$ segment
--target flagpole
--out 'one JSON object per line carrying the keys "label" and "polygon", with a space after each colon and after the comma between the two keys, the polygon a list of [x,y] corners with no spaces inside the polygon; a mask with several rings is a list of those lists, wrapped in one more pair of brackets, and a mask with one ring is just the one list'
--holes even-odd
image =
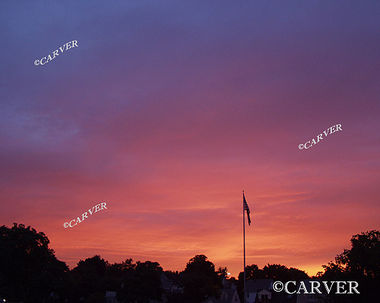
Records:
{"label": "flagpole", "polygon": [[[243,303],[246,303],[246,260],[245,243],[245,215],[244,202],[242,203],[243,207],[243,247],[244,265],[244,284],[243,297],[244,295]],[[244,189],[243,191],[243,197],[244,195]]]}

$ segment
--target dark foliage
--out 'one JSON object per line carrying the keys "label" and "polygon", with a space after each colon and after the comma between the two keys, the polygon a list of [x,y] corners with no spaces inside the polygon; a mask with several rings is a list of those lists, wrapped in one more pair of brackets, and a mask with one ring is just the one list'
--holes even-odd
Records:
{"label": "dark foliage", "polygon": [[339,281],[337,280],[350,281],[357,281],[359,284],[360,295],[330,295],[329,299],[333,302],[373,302],[378,301],[378,294],[377,292],[380,286],[380,231],[374,230],[354,235],[351,239],[351,249],[346,249],[335,258],[335,262],[329,262],[328,265],[324,265],[324,272],[317,275],[323,280]]}
{"label": "dark foliage", "polygon": [[126,302],[147,303],[151,300],[160,300],[162,293],[161,282],[160,278],[163,271],[159,264],[160,263],[147,261],[145,262],[137,262],[136,264],[128,263],[131,265],[126,268],[123,275],[122,274],[121,286],[118,293],[118,299],[122,302]]}
{"label": "dark foliage", "polygon": [[218,297],[222,286],[220,277],[216,271],[213,263],[209,261],[205,255],[195,255],[187,264],[185,270],[181,273],[181,277],[182,283],[184,287],[184,292],[185,302],[192,302],[194,303],[201,302],[209,297]]}
{"label": "dark foliage", "polygon": [[0,226],[0,296],[6,297],[10,300],[28,302],[44,302],[44,298],[49,298],[51,293],[60,294],[64,294],[68,270],[68,268],[65,263],[57,260],[52,249],[48,247],[49,241],[45,234],[37,231],[29,226],[27,227],[21,224],[15,224],[11,229],[5,226]]}
{"label": "dark foliage", "polygon": [[[147,303],[153,300],[160,301],[164,296],[168,303],[199,303],[208,298],[216,298],[220,295],[222,287],[222,281],[228,278],[227,268],[220,268],[216,271],[214,264],[203,255],[197,255],[190,259],[184,271],[180,272],[164,271],[157,262],[138,262],[134,263],[132,259],[128,259],[121,263],[110,264],[98,255],[78,262],[77,266],[70,271],[64,262],[57,260],[52,249],[48,247],[49,241],[45,234],[34,229],[20,224],[15,224],[11,228],[0,226],[0,298],[7,298],[10,302],[39,303],[56,303],[60,302],[81,303],[103,303],[106,291],[115,291],[119,302]],[[335,258],[335,262],[331,262],[324,266],[324,272],[319,274],[317,278],[324,280],[358,281],[361,294],[357,296],[342,295],[329,297],[330,302],[376,302],[376,291],[380,284],[380,232],[374,230],[368,232],[354,235],[351,240],[351,249],[347,249]],[[309,278],[306,273],[300,270],[277,264],[269,264],[260,269],[254,264],[246,267],[247,279],[269,279],[285,281],[304,280]],[[240,295],[242,295],[243,273],[239,273],[239,281],[228,279],[230,284],[237,282]],[[166,279],[166,288],[162,285]]]}
{"label": "dark foliage", "polygon": [[[295,268],[289,268],[283,265],[275,264],[267,264],[263,269],[259,269],[259,267],[255,264],[250,265],[246,266],[246,280],[259,279],[268,279],[279,280],[284,282],[289,281],[299,281],[309,279],[309,276],[305,272]],[[239,295],[241,299],[243,298],[244,272],[239,273],[238,288]]]}

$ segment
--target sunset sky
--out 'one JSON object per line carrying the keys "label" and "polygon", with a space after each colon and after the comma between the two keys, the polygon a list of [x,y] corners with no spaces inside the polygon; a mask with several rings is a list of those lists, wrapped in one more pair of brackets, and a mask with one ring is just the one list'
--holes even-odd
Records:
{"label": "sunset sky", "polygon": [[[98,254],[110,262],[120,262],[126,259],[158,261],[165,270],[183,270],[188,260],[197,254],[205,254],[217,266],[226,266],[235,277],[242,269],[242,189],[251,209],[253,224],[247,228],[247,263],[262,266],[268,263],[284,264],[314,274],[345,248],[349,248],[351,235],[380,227],[380,1],[147,1],[0,1],[0,36],[2,42],[0,64],[0,225],[11,226],[13,222],[30,225],[48,236],[57,257],[73,268],[79,260]],[[101,201],[106,201],[108,209],[97,213],[75,227],[65,229],[62,224],[75,218]],[[72,40],[78,40],[78,46],[66,51],[44,66],[36,66],[32,63]],[[339,123],[343,131],[335,132],[307,150],[299,150],[298,145],[314,138],[328,128]]]}

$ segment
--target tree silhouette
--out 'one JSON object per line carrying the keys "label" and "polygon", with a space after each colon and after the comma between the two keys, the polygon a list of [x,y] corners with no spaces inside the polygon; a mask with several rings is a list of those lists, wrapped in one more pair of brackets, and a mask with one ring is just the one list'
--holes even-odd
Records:
{"label": "tree silhouette", "polygon": [[[190,259],[186,266],[185,270],[179,273],[166,271],[163,278],[163,270],[159,263],[150,261],[134,263],[131,258],[121,263],[110,264],[98,255],[79,261],[76,267],[70,271],[64,262],[57,260],[53,250],[49,248],[49,240],[45,234],[30,227],[15,223],[11,228],[0,226],[0,298],[4,297],[9,301],[29,303],[56,303],[60,302],[81,303],[103,303],[106,290],[115,291],[119,302],[126,303],[145,303],[162,300],[163,291],[161,283],[162,279],[168,279],[177,286],[176,291],[170,293],[170,288],[165,288],[165,296],[168,303],[194,303],[203,302],[206,298],[218,297],[222,288],[222,280],[227,278],[227,268],[221,267],[216,271],[213,263],[204,255],[197,255]],[[380,231],[373,230],[352,236],[351,249],[346,249],[331,262],[324,266],[324,273],[319,273],[318,278],[323,280],[344,281],[357,281],[359,285],[360,296],[344,295],[329,296],[330,302],[376,302],[378,298],[376,292],[380,283]],[[246,267],[247,279],[269,279],[285,281],[302,280],[309,278],[304,271],[278,264],[268,264],[261,269],[257,265],[253,264]],[[239,273],[238,293],[242,296],[243,273]],[[234,283],[234,279],[229,279],[229,283]]]}
{"label": "tree silhouette", "polygon": [[103,302],[106,288],[105,289],[106,284],[105,280],[108,263],[103,259],[97,255],[95,256],[84,260],[80,260],[77,265],[70,273],[72,283],[71,294],[71,299],[72,301],[76,300],[81,297],[85,299],[85,302]]}
{"label": "tree silhouette", "polygon": [[[305,272],[295,268],[289,268],[283,265],[277,264],[269,264],[265,265],[263,269],[259,269],[259,267],[255,264],[246,266],[246,280],[261,279],[270,279],[284,281],[282,282],[289,281],[297,281],[304,280],[309,278]],[[238,292],[242,302],[243,296],[244,272],[240,272],[238,278]]]}
{"label": "tree silhouette", "polygon": [[106,283],[106,289],[109,290],[116,291],[120,290],[122,283],[123,285],[123,280],[129,273],[134,271],[136,267],[136,265],[130,257],[129,259],[127,259],[121,263],[115,263],[108,266],[106,276],[107,276]]}
{"label": "tree silhouette", "polygon": [[345,297],[338,296],[330,298],[335,302],[370,302],[378,299],[378,294],[375,292],[378,290],[380,283],[380,232],[376,230],[372,230],[359,234],[353,235],[351,239],[351,249],[346,249],[335,258],[335,262],[329,262],[328,265],[323,265],[324,272],[317,275],[322,279],[329,280],[334,280],[357,281],[359,284],[360,295]]}
{"label": "tree silhouette", "polygon": [[[269,279],[285,281],[292,280],[300,281],[301,280],[308,279],[309,277],[304,271],[294,268],[289,268],[283,265],[277,264],[267,264],[263,269],[259,269],[256,264],[246,266],[246,276],[247,280],[254,279]],[[239,275],[239,281],[243,280],[244,273],[242,271]]]}
{"label": "tree silhouette", "polygon": [[[264,278],[264,274],[263,273],[258,267],[256,264],[254,264],[246,266],[246,280]],[[244,274],[244,272],[240,272],[239,275],[239,280],[243,280]]]}
{"label": "tree silhouette", "polygon": [[162,291],[160,277],[163,271],[159,264],[160,263],[147,261],[145,262],[138,262],[134,265],[131,259],[124,263],[123,270],[121,286],[119,291],[118,298],[121,302],[132,302],[143,303],[161,299]]}
{"label": "tree silhouette", "polygon": [[219,267],[217,271],[216,271],[218,276],[220,280],[227,279],[228,277],[228,271],[227,267]]}
{"label": "tree silhouette", "polygon": [[209,297],[216,297],[220,294],[221,284],[221,280],[215,270],[215,266],[212,262],[208,261],[206,255],[195,255],[187,264],[185,270],[181,273],[183,286],[184,286],[184,295],[186,301],[195,303],[197,302],[201,302]]}
{"label": "tree silhouette", "polygon": [[25,227],[23,224],[19,224],[14,223],[13,227],[9,228],[5,226],[0,226],[0,294],[9,300],[28,302],[43,302],[49,297],[53,298],[53,294],[62,296],[64,293],[66,278],[65,274],[69,271],[65,263],[57,260],[52,249],[48,249],[49,241],[45,234],[37,231],[29,226]]}
{"label": "tree silhouette", "polygon": [[359,234],[353,236],[351,240],[352,249],[345,249],[343,253],[337,256],[336,260],[338,264],[344,266],[346,271],[347,271],[354,275],[359,276],[366,277],[372,279],[376,279],[380,278],[380,232],[375,230],[374,230]]}

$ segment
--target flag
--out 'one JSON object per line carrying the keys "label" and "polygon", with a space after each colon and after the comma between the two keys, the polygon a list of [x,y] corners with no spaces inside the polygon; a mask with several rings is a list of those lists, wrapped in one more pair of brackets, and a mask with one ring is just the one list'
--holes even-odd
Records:
{"label": "flag", "polygon": [[250,214],[250,210],[245,198],[244,191],[243,194],[243,203],[244,211],[247,211],[247,215],[249,226],[251,223]]}

